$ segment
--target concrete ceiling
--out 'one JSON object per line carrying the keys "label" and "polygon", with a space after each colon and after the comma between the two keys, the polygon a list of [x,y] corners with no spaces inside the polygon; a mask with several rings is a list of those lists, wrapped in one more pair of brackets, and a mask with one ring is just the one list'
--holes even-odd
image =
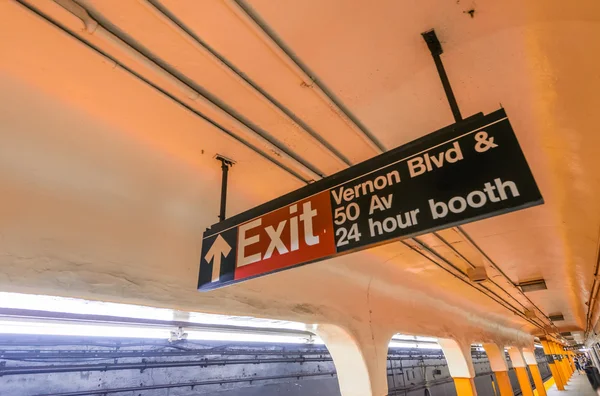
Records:
{"label": "concrete ceiling", "polygon": [[[600,136],[595,128],[595,109],[599,108],[600,4],[591,0],[571,4],[559,1],[387,1],[373,2],[233,0],[170,0],[152,1],[88,0],[79,2],[30,0],[0,2],[0,193],[0,289],[134,303],[195,311],[258,316],[315,323],[335,323],[359,332],[365,329],[439,336],[463,336],[474,342],[503,338],[508,343],[529,342],[531,334],[540,335],[549,323],[544,316],[561,312],[566,318],[549,331],[584,331],[597,262],[600,212],[597,202]],[[228,213],[238,213],[298,188],[319,175],[328,175],[377,154],[378,147],[364,136],[369,134],[385,149],[396,147],[451,123],[453,119],[429,53],[420,33],[434,27],[444,47],[443,59],[464,116],[505,108],[545,200],[545,205],[420,237],[257,279],[209,293],[195,291],[202,231],[217,221],[221,169],[213,157],[218,153],[237,161],[230,174]],[[440,267],[449,262],[464,270],[468,266],[458,253],[474,264],[486,266],[493,282],[486,292],[456,278]],[[513,285],[542,276],[549,289],[524,295]],[[94,20],[138,52],[128,52],[93,27]],[[520,315],[527,308],[537,312],[535,324]],[[600,313],[595,307],[591,320],[594,325]]]}

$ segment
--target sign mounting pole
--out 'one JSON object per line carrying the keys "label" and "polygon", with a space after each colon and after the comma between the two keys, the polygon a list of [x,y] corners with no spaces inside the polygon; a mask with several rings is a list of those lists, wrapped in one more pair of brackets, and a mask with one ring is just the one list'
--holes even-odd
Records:
{"label": "sign mounting pole", "polygon": [[235,162],[220,155],[218,155],[214,158],[221,162],[222,176],[221,196],[220,203],[219,221],[224,221],[226,217],[226,209],[227,187],[228,173],[229,167],[233,165]]}
{"label": "sign mounting pole", "polygon": [[438,39],[434,30],[432,30],[422,33],[424,39],[428,46],[433,58],[448,101],[454,117],[455,121],[459,122],[463,120],[459,107],[453,92],[447,75],[442,61],[440,56],[443,52],[442,46]]}

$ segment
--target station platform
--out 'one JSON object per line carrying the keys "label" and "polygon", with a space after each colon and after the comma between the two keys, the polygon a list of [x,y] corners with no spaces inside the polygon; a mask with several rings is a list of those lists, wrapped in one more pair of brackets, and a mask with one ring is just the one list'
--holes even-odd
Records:
{"label": "station platform", "polygon": [[576,373],[570,378],[569,382],[565,387],[565,391],[558,391],[555,385],[550,388],[547,392],[547,396],[596,396],[597,394],[593,389],[588,381],[587,376],[583,374],[580,375]]}

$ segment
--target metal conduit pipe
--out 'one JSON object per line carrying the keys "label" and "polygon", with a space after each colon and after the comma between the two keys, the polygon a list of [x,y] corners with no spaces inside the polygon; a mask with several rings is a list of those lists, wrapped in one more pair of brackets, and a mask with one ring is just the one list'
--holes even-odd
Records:
{"label": "metal conduit pipe", "polygon": [[[331,362],[334,360],[330,357],[325,357],[321,358],[281,358],[259,359],[222,359],[191,361],[151,362],[128,363],[84,364],[55,365],[45,366],[28,366],[0,367],[0,376],[48,374],[75,372],[99,372],[129,370],[142,370],[162,368],[195,367],[238,365],[272,364],[313,363]],[[427,364],[416,366],[404,366],[404,368],[437,367],[445,366],[444,362],[439,364]],[[388,358],[389,361],[400,360],[399,358]]]}
{"label": "metal conduit pipe", "polygon": [[[495,297],[493,297],[471,283],[466,274],[452,263],[447,260],[417,238],[407,239],[414,242],[417,246],[417,247],[403,241],[400,242],[412,250],[433,263],[457,279],[472,287],[488,297],[514,314],[519,315],[520,312],[509,304],[505,302],[498,296],[494,292]],[[433,256],[437,259],[443,262],[459,274],[457,274],[430,257],[429,255]],[[428,254],[422,253],[427,252]]]}
{"label": "metal conduit pipe", "polygon": [[598,294],[600,287],[600,282],[598,282],[599,273],[600,269],[600,235],[599,237],[596,262],[594,271],[592,287],[590,293],[590,297],[587,304],[588,305],[588,309],[586,321],[586,329],[585,336],[587,339],[588,333],[592,330],[594,330],[598,323],[598,320],[592,327],[592,322],[595,311],[596,302]]}
{"label": "metal conduit pipe", "polygon": [[[242,352],[222,351],[182,352],[161,352],[113,353],[98,354],[93,352],[81,353],[74,352],[54,353],[28,353],[34,351],[27,351],[16,353],[4,353],[0,351],[0,360],[4,360],[41,363],[46,362],[55,362],[64,363],[73,360],[91,361],[120,359],[129,358],[140,358],[153,357],[166,358],[183,357],[206,356],[254,356],[256,360],[260,356],[296,356],[298,360],[306,357],[304,356],[317,356],[325,361],[330,358],[330,353],[326,351],[321,353],[301,352],[292,353],[283,351],[272,351],[264,352],[254,351]],[[388,358],[395,361],[410,360],[421,358],[428,360],[445,360],[444,355],[403,355],[388,351]]]}
{"label": "metal conduit pipe", "polygon": [[263,28],[236,0],[223,0],[228,7],[256,36],[260,38],[263,42],[292,72],[298,76],[305,85],[311,87],[313,92],[326,104],[328,108],[344,121],[350,128],[354,132],[377,154],[382,153],[386,151],[385,147],[363,128],[359,127],[349,114],[347,114],[335,100],[325,92],[321,86],[312,78],[306,72]]}
{"label": "metal conduit pipe", "polygon": [[492,300],[510,311],[514,314],[519,314],[509,307],[504,304],[500,299],[500,301],[493,297],[483,292],[479,289],[472,285],[470,281],[469,281],[464,277],[458,275],[442,265],[435,260],[430,257],[421,250],[409,244],[402,240],[401,243],[420,255],[430,261],[449,274],[455,278],[461,281],[479,291],[488,297]]}
{"label": "metal conduit pipe", "polygon": [[234,70],[201,42],[194,37],[186,30],[181,25],[177,23],[160,8],[148,0],[136,0],[156,18],[166,25],[175,33],[189,44],[197,51],[214,64],[243,87],[280,116],[288,119],[301,133],[306,134],[309,139],[323,150],[328,156],[336,161],[339,165],[346,166],[352,165],[348,159],[327,143],[324,140],[321,136],[308,129],[306,125],[300,125],[298,121],[294,119],[277,104],[263,92],[259,92],[256,88],[255,84],[251,84],[247,79],[242,77],[238,72]]}
{"label": "metal conduit pipe", "polygon": [[[514,314],[519,316],[529,323],[543,330],[543,326],[526,318],[524,314],[510,304],[504,301],[492,291],[484,287],[482,287],[486,292],[472,284],[468,279],[467,275],[465,274],[458,268],[424,244],[415,238],[414,241],[418,244],[419,249],[404,241],[401,241],[403,244],[427,259],[456,278],[477,290],[505,308]],[[422,252],[425,251],[448,265],[461,275],[458,275],[442,265],[438,262]]]}
{"label": "metal conduit pipe", "polygon": [[115,393],[122,393],[140,391],[162,389],[189,387],[193,388],[197,386],[215,385],[219,385],[235,383],[263,381],[286,379],[322,376],[336,376],[335,370],[326,372],[299,374],[272,376],[241,378],[235,378],[216,380],[198,381],[182,383],[168,384],[163,384],[143,386],[130,387],[83,391],[66,392],[36,395],[39,396],[80,396],[105,395]]}
{"label": "metal conduit pipe", "polygon": [[[275,144],[232,115],[167,71],[121,39],[106,29],[89,15],[85,9],[72,0],[53,0],[82,22],[86,32],[102,39],[122,51],[145,68],[159,76],[173,86],[187,98],[199,104],[205,109],[220,117],[224,118],[234,126],[243,135],[257,140],[268,150],[275,153],[291,165],[291,167],[306,177],[305,181],[322,179],[322,172],[302,162],[285,149]],[[123,66],[114,59],[108,58],[113,62]]]}
{"label": "metal conduit pipe", "polygon": [[28,366],[0,367],[0,376],[45,374],[75,372],[84,371],[98,371],[141,370],[161,368],[188,367],[199,367],[235,365],[297,363],[322,362],[332,361],[332,358],[271,358],[267,359],[223,359],[187,361],[153,362],[126,363],[86,364],[50,365],[52,366]]}
{"label": "metal conduit pipe", "polygon": [[[95,360],[108,360],[128,358],[163,357],[168,358],[196,356],[252,356],[257,359],[260,356],[288,356],[301,358],[309,356],[316,356],[320,358],[331,356],[327,350],[317,351],[291,351],[285,350],[275,351],[271,350],[267,351],[253,350],[234,350],[230,351],[203,349],[204,350],[175,352],[173,351],[132,351],[128,352],[106,351],[89,351],[73,350],[54,352],[41,352],[38,350],[22,350],[0,351],[0,359],[9,360],[19,360],[28,361],[33,359],[38,360],[68,359]],[[442,353],[436,354],[421,353],[424,349],[415,349],[411,352],[395,352],[394,349],[405,349],[405,347],[393,347],[388,352],[388,356],[398,360],[411,360],[417,357],[427,359],[446,359]],[[485,355],[477,354],[473,351],[473,357],[485,358]]]}
{"label": "metal conduit pipe", "polygon": [[[258,88],[221,59],[209,48],[200,42],[185,29],[164,12],[160,7],[148,0],[138,0],[138,2],[192,46],[245,88],[279,114],[289,119],[304,133],[311,137],[313,142],[318,145],[340,164],[344,166],[350,166],[354,164],[334,148],[324,141],[322,137],[309,129],[307,125],[301,125],[263,92],[259,92]],[[386,150],[370,136],[365,133],[334,101],[330,96],[321,89],[304,71],[299,65],[294,62],[284,50],[280,47],[259,27],[244,19],[245,12],[238,5],[233,7],[230,3],[230,8],[253,30],[258,29],[265,34],[259,36],[268,47],[296,74],[300,76],[304,83],[313,86],[322,100],[356,132],[379,154]],[[238,10],[243,14],[237,14]]]}
{"label": "metal conduit pipe", "polygon": [[452,250],[455,255],[456,255],[468,265],[472,268],[476,268],[477,267],[473,264],[466,258],[450,243],[437,232],[433,232],[433,235],[438,239],[445,245]]}
{"label": "metal conduit pipe", "polygon": [[[222,70],[280,115],[286,117],[314,143],[318,146],[340,165],[345,166],[350,166],[354,164],[332,147],[314,132],[308,130],[306,125],[301,125],[268,97],[259,91],[243,77],[224,62],[205,46],[163,12],[159,7],[147,0],[137,0],[145,8],[206,57],[218,66]],[[119,38],[104,28],[88,14],[86,10],[72,0],[53,0],[57,3],[82,20],[88,33],[98,35],[129,54],[136,60],[165,79],[170,81],[190,99],[196,101],[205,100],[212,104],[211,108],[216,107],[222,111],[219,107],[183,82],[165,70]],[[329,108],[335,110],[337,115],[341,117],[355,131],[359,131],[359,135],[365,140],[370,147],[376,147],[376,153],[383,153],[385,149],[351,120],[349,116],[335,104],[334,100],[319,87],[317,91]],[[305,82],[312,81],[297,64],[292,61],[283,50],[270,40],[264,42],[272,49],[270,43],[280,49],[281,53],[277,53],[280,59],[289,66],[288,61],[297,66],[293,71],[303,74]],[[310,174],[316,180],[324,176],[320,171],[319,174]],[[251,130],[250,133],[263,137],[255,131]],[[284,150],[278,147],[273,148],[277,150]],[[241,128],[248,129],[243,124]],[[267,140],[268,144],[274,145]]]}
{"label": "metal conduit pipe", "polygon": [[595,306],[599,288],[600,290],[599,284],[596,278],[596,274],[591,289],[590,297],[587,304],[588,306],[588,311],[586,323],[586,334],[591,330],[596,327],[597,323],[593,326],[591,326],[595,310]]}
{"label": "metal conduit pipe", "polygon": [[507,281],[513,286],[513,288],[529,302],[533,308],[537,310],[548,322],[550,324],[555,327],[555,328],[558,333],[558,328],[554,326],[551,320],[518,286],[505,272],[501,270],[498,266],[477,244],[460,225],[457,227],[453,228],[465,241],[481,254],[484,259],[489,263],[491,267],[495,269]]}
{"label": "metal conduit pipe", "polygon": [[[447,247],[462,260],[466,263],[472,268],[477,267],[466,258],[451,244],[440,235],[436,231],[432,234],[435,236]],[[511,294],[507,292],[507,291],[494,281],[492,279],[488,279],[488,283],[489,282],[499,289],[524,309],[527,309],[524,305]]]}
{"label": "metal conduit pipe", "polygon": [[433,255],[438,259],[451,266],[462,275],[458,278],[463,281],[490,298],[520,317],[530,323],[542,330],[543,330],[543,326],[540,325],[536,322],[528,318],[518,309],[504,300],[496,293],[487,287],[483,285],[474,285],[469,279],[467,275],[443,257],[426,245],[421,243],[420,247],[426,250]]}
{"label": "metal conduit pipe", "polygon": [[317,351],[313,352],[307,351],[296,352],[292,351],[219,351],[209,350],[187,351],[150,351],[76,351],[42,352],[27,350],[0,351],[0,360],[29,361],[33,359],[38,360],[70,359],[93,360],[132,358],[159,357],[166,357],[209,356],[217,355],[232,356],[296,356],[300,357],[305,356],[317,356],[321,357],[330,355],[327,350]]}
{"label": "metal conduit pipe", "polygon": [[311,179],[307,178],[293,168],[286,165],[268,154],[262,149],[238,136],[192,107],[124,65],[112,58],[96,47],[83,39],[53,20],[48,16],[40,12],[34,7],[27,4],[25,0],[16,0],[17,3],[40,19],[46,22],[77,40],[100,56],[116,70],[124,72],[136,78],[176,104],[197,116],[222,132],[227,136],[233,139],[236,143],[240,143],[275,165],[303,183],[310,183]]}

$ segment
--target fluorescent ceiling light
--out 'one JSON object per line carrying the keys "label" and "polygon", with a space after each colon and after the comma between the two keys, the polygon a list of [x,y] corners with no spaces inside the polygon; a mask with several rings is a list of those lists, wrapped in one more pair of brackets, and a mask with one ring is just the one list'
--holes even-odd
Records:
{"label": "fluorescent ceiling light", "polygon": [[415,343],[404,342],[396,341],[391,341],[388,346],[390,348],[417,348],[417,344]]}
{"label": "fluorescent ceiling light", "polygon": [[416,336],[410,335],[396,334],[391,338],[394,340],[412,340],[412,341],[416,340]]}
{"label": "fluorescent ceiling light", "polygon": [[208,331],[195,331],[193,330],[185,332],[188,334],[187,339],[190,340],[215,341],[248,342],[273,343],[313,344],[324,345],[324,342],[317,336],[310,338],[296,336],[280,335],[271,335],[248,333],[237,333]]}
{"label": "fluorescent ceiling light", "polygon": [[437,342],[437,338],[433,337],[428,337],[411,335],[403,334],[395,334],[392,338],[389,344],[389,348],[404,348],[427,349],[434,349],[439,350],[441,348]]}
{"label": "fluorescent ceiling light", "polygon": [[134,305],[92,301],[70,298],[40,295],[33,295],[17,293],[0,292],[0,308],[7,308],[33,310],[40,310],[66,313],[96,315],[102,315],[144,319],[167,320],[173,320],[173,311],[168,309],[156,308]]}
{"label": "fluorescent ceiling light", "polygon": [[436,342],[437,344],[437,338],[431,337],[426,337],[410,335],[400,334],[394,334],[396,335],[392,336],[392,340],[398,340],[413,341],[432,342]]}
{"label": "fluorescent ceiling light", "polygon": [[195,312],[190,312],[189,317],[185,319],[191,323],[200,324],[225,325],[245,327],[253,327],[273,329],[307,330],[308,326],[304,323],[270,319],[257,318],[251,317],[231,316],[212,314],[207,314]]}
{"label": "fluorescent ceiling light", "polygon": [[441,350],[441,346],[438,345],[440,344],[426,343],[421,343],[401,341],[396,341],[392,340],[387,347],[392,348],[405,348],[420,349],[424,349]]}
{"label": "fluorescent ceiling light", "polygon": [[109,325],[70,324],[64,323],[55,323],[27,321],[2,321],[0,324],[0,334],[51,335],[105,337],[139,338],[160,339],[168,339],[170,335],[170,329],[162,328],[146,328],[135,326]]}
{"label": "fluorescent ceiling light", "polygon": [[416,339],[419,341],[426,342],[433,342],[437,343],[438,342],[437,338],[431,337],[420,337],[418,335]]}
{"label": "fluorescent ceiling light", "polygon": [[[249,327],[261,329],[287,329],[304,331],[308,328],[304,323],[247,317],[174,311],[170,309],[149,307],[136,305],[93,301],[80,299],[16,293],[0,292],[0,308],[31,310],[87,315],[102,315],[116,317],[168,321],[189,322],[191,326],[195,324],[224,325],[238,327]],[[94,324],[62,323],[58,320],[25,320],[0,320],[0,333],[9,334],[58,335],[105,337],[125,337],[167,339],[178,329],[171,326],[161,326],[127,325],[104,323]],[[248,332],[219,332],[187,331],[184,326],[183,331],[188,334],[188,338],[198,340],[287,343],[300,343],[323,344],[318,337],[305,338],[300,336],[280,334],[264,335]]]}
{"label": "fluorescent ceiling light", "polygon": [[[29,310],[38,310],[86,315],[102,315],[129,318],[187,322],[191,324],[204,324],[276,329],[305,330],[310,327],[303,323],[287,321],[237,316],[232,316],[191,312],[181,312],[169,309],[126,304],[92,301],[80,299],[16,293],[0,292],[0,308],[7,308]],[[148,326],[138,325],[62,323],[56,320],[26,320],[0,320],[0,334],[60,335],[71,336],[89,336],[94,337],[167,339],[178,329],[167,326]],[[294,335],[278,334],[267,335],[250,332],[228,332],[189,330],[183,329],[189,340],[278,343],[324,344],[320,338],[315,336],[308,338]],[[426,337],[396,334],[388,346],[392,348],[410,348],[440,350],[436,337]]]}
{"label": "fluorescent ceiling light", "polygon": [[438,344],[431,344],[419,343],[421,344],[417,344],[417,348],[420,349],[425,349],[440,350],[442,349],[440,345]]}
{"label": "fluorescent ceiling light", "polygon": [[[69,336],[98,337],[125,338],[169,339],[172,331],[177,330],[166,327],[160,327],[128,326],[108,324],[93,324],[53,323],[45,321],[14,321],[0,321],[0,334],[56,335]],[[184,330],[188,339],[210,341],[249,342],[278,343],[317,344],[323,344],[322,340],[318,337],[307,338],[298,336],[270,334],[257,334],[250,332],[239,332],[198,331],[194,330],[188,331]]]}
{"label": "fluorescent ceiling light", "polygon": [[[136,326],[129,326],[106,324],[95,325],[88,324],[54,323],[43,321],[18,321],[0,321],[0,334],[54,335],[96,337],[127,338],[168,339],[174,329]],[[320,338],[315,336],[310,338],[287,335],[275,335],[259,334],[248,332],[241,333],[233,332],[201,331],[191,330],[186,332],[188,340],[212,341],[247,342],[304,344],[325,345]],[[388,348],[404,348],[442,350],[438,343],[395,341],[391,341]]]}
{"label": "fluorescent ceiling light", "polygon": [[171,321],[182,321],[199,324],[223,325],[277,329],[307,330],[307,326],[303,323],[270,319],[201,313],[197,312],[182,312],[170,309],[152,307],[127,304],[93,301],[80,299],[40,295],[35,295],[16,293],[0,292],[0,308],[6,308],[30,310],[36,310],[87,315],[103,315],[117,317]]}

